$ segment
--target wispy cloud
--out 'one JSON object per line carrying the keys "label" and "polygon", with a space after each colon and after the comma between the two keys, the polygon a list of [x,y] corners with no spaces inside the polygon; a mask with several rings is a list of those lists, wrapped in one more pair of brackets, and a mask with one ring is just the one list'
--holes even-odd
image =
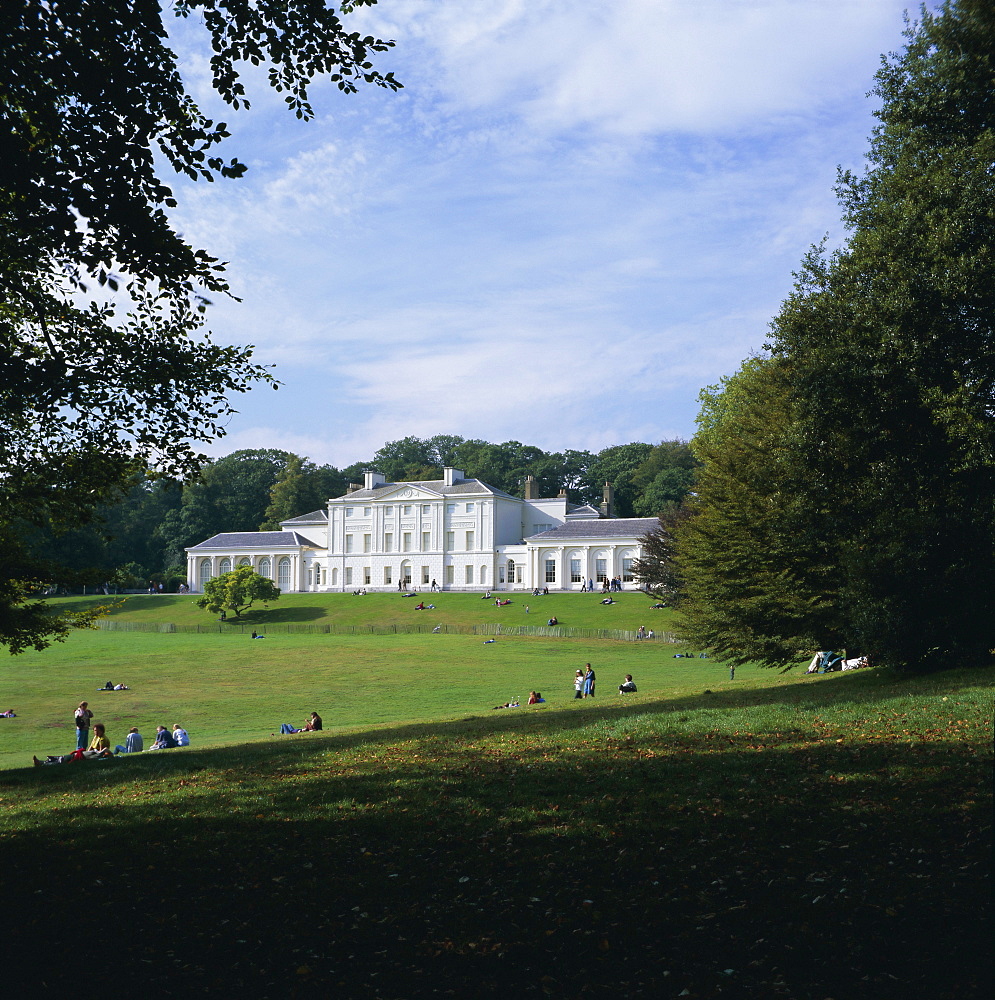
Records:
{"label": "wispy cloud", "polygon": [[[398,48],[380,60],[406,83],[400,95],[366,92],[343,99],[328,85],[315,88],[320,118],[301,127],[268,98],[234,128],[237,153],[251,165],[249,177],[234,184],[182,186],[178,222],[191,240],[232,261],[229,279],[244,302],[219,301],[210,322],[223,340],[257,343],[260,360],[275,364],[286,389],[246,395],[222,449],[251,440],[293,449],[342,466],[368,456],[387,439],[446,432],[495,440],[516,438],[549,447],[599,447],[634,439],[653,440],[692,433],[698,392],[760,346],[801,254],[825,233],[841,238],[832,189],[837,163],[857,167],[871,123],[867,92],[881,52],[901,45],[902,2],[799,3],[795,0],[614,0],[610,4],[545,0],[391,0],[355,18],[362,29],[397,38]],[[187,61],[204,87],[203,58],[191,52]]]}

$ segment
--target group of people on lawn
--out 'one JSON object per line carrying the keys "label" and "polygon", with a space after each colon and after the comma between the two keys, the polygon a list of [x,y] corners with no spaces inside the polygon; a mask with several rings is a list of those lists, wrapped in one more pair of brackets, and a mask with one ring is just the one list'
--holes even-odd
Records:
{"label": "group of people on lawn", "polygon": [[[74,714],[74,720],[77,736],[77,747],[73,752],[61,755],[48,755],[44,761],[34,755],[33,760],[35,766],[108,758],[121,753],[135,753],[144,751],[144,741],[138,727],[131,727],[123,745],[119,744],[112,751],[104,723],[92,723],[92,738],[90,732],[93,713],[85,701],[80,703]],[[157,726],[156,738],[149,750],[167,749],[188,746],[190,741],[187,731],[178,724],[174,724],[171,731],[161,724]]]}

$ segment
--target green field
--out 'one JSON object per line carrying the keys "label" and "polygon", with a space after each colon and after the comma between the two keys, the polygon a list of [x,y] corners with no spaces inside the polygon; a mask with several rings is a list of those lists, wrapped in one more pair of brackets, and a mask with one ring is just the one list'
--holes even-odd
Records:
{"label": "green field", "polygon": [[[502,636],[491,644],[467,635],[207,635],[86,632],[55,648],[5,660],[0,699],[19,715],[0,724],[0,813],[9,987],[62,992],[84,977],[104,990],[123,980],[172,996],[501,997],[513,992],[548,997],[777,997],[822,1000],[959,999],[989,995],[993,665],[909,679],[882,669],[817,677],[721,666],[708,660],[676,659],[667,644]],[[181,722],[192,734],[192,748],[80,765],[27,768],[31,756],[71,749],[73,707],[85,697],[116,743],[133,724],[149,737],[156,723]],[[595,700],[573,700],[572,672],[589,660],[599,673]],[[313,708],[325,719],[325,733],[272,737],[281,721],[299,722]],[[467,625],[494,613],[457,594],[451,611]],[[539,688],[545,706],[492,712],[491,706]],[[579,628],[597,609],[561,599]],[[615,688],[625,672],[636,676],[639,694],[621,697]],[[353,614],[342,597],[321,600],[324,614]],[[125,681],[131,691],[97,694],[105,680]],[[42,961],[37,946],[54,935],[58,946]],[[127,612],[159,613],[142,597]]]}
{"label": "green field", "polygon": [[[394,593],[375,593],[362,597],[339,594],[288,594],[266,607],[253,606],[238,619],[229,618],[225,626],[235,632],[242,624],[265,631],[267,625],[314,625],[326,623],[353,626],[409,624],[424,625],[467,625],[495,623],[538,626],[555,616],[567,628],[636,630],[641,624],[662,633],[673,628],[673,611],[651,609],[656,600],[634,590],[613,595],[614,604],[601,605],[602,594],[553,593],[538,597],[520,593],[494,594],[513,603],[500,608],[474,593],[431,593],[423,590],[414,599]],[[47,599],[54,609],[61,611],[83,611],[99,605],[110,606],[107,617],[111,620],[178,624],[182,626],[218,624],[217,617],[197,607],[195,595],[135,595],[124,597],[84,597]],[[414,611],[419,602],[436,604],[436,610]]]}

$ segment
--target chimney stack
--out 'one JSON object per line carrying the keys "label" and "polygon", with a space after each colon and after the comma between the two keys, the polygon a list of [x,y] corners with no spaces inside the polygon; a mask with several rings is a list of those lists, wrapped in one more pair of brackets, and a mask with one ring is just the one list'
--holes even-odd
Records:
{"label": "chimney stack", "polygon": [[599,507],[600,517],[613,519],[615,516],[614,510],[613,489],[610,483],[606,481],[604,485],[603,495],[603,499]]}

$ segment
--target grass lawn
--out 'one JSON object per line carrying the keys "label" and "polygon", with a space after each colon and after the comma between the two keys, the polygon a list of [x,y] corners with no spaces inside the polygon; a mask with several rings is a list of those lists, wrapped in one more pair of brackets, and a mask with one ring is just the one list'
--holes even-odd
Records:
{"label": "grass lawn", "polygon": [[[360,626],[406,624],[429,624],[466,625],[495,623],[539,626],[554,616],[566,627],[635,630],[641,625],[661,633],[672,628],[673,611],[650,609],[656,600],[634,590],[613,595],[614,605],[601,605],[602,594],[553,593],[539,597],[515,592],[500,595],[513,603],[501,608],[473,593],[421,593],[412,599],[396,593],[374,593],[358,599],[348,594],[288,594],[266,607],[252,607],[238,619],[230,618],[226,625],[234,630],[242,624],[265,631],[267,624],[332,624]],[[78,597],[45,599],[58,611],[78,611],[115,601],[124,602],[107,613],[112,620],[198,625],[217,624],[217,617],[197,607],[195,595],[136,595],[122,598]],[[414,611],[416,603],[436,604],[435,611]]]}
{"label": "grass lawn", "polygon": [[[62,992],[79,982],[140,985],[167,996],[506,997],[781,997],[802,1000],[958,1000],[989,995],[993,666],[904,679],[882,669],[817,678],[740,667],[735,676],[711,661],[677,660],[663,644],[464,636],[275,636],[259,642],[241,636],[87,632],[59,647],[5,660],[0,697],[20,714],[0,722],[0,843],[3,847],[8,987]],[[184,723],[195,744],[188,749],[87,764],[25,769],[29,756],[70,748],[72,708],[86,697],[116,742],[133,723],[149,736],[156,721]],[[599,672],[598,698],[574,701],[572,671],[589,659]],[[298,722],[313,708],[325,718],[325,733],[271,738],[280,721]],[[537,687],[549,701],[539,708],[493,711],[489,707]],[[640,693],[622,698],[615,689],[625,672],[634,673]],[[96,693],[107,679],[130,683],[129,692]]]}

